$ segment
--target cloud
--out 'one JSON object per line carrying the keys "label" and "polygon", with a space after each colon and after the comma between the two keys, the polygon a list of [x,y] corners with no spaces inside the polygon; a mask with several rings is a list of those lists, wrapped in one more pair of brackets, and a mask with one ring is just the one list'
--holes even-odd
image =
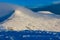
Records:
{"label": "cloud", "polygon": [[60,1],[56,1],[54,2],[52,3],[54,4],[60,4]]}

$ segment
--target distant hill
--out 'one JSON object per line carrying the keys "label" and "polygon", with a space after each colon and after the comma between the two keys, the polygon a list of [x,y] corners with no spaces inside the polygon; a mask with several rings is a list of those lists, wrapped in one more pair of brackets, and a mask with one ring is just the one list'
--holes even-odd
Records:
{"label": "distant hill", "polygon": [[2,18],[1,16],[0,18],[0,22],[2,22],[10,17],[14,12],[14,10],[9,13],[5,15],[3,14]]}
{"label": "distant hill", "polygon": [[53,5],[43,7],[41,8],[42,7],[34,8],[30,8],[31,10],[35,12],[40,11],[50,11],[56,14],[60,15],[60,4],[51,4]]}
{"label": "distant hill", "polygon": [[0,22],[2,22],[8,18],[13,14],[15,10],[11,7],[12,6],[7,4],[1,3],[0,4]]}

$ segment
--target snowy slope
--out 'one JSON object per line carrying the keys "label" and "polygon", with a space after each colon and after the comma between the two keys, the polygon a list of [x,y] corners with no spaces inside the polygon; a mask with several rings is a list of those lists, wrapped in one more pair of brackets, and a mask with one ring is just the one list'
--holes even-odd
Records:
{"label": "snowy slope", "polygon": [[60,33],[60,15],[56,15],[52,13],[48,12],[47,14],[46,12],[44,13],[45,12],[39,13],[41,12],[37,13],[33,12],[30,10],[26,8],[18,6],[10,6],[12,7],[16,10],[15,11],[11,17],[7,19],[5,23],[1,24],[3,25],[5,29],[12,30],[39,30],[52,31],[59,31]]}

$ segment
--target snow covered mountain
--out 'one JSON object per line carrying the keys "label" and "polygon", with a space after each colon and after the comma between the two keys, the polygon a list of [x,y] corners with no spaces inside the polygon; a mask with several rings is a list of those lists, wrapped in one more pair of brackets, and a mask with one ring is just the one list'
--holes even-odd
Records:
{"label": "snow covered mountain", "polygon": [[[36,13],[26,8],[19,6],[17,6],[13,5],[15,6],[10,5],[15,11],[14,12],[9,18],[4,21],[5,22],[0,25],[4,26],[5,29],[10,30],[39,30],[52,31],[59,31],[60,33],[60,15],[57,15],[50,12],[45,11],[43,12],[38,12]],[[4,3],[4,5],[5,5],[5,4]]]}

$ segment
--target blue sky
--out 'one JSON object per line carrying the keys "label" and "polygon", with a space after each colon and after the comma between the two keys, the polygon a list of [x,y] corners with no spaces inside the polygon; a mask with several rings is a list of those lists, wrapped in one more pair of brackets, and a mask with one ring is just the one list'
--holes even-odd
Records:
{"label": "blue sky", "polygon": [[0,2],[4,2],[14,4],[23,6],[30,7],[36,7],[48,5],[52,4],[52,2],[59,1],[60,1],[60,0],[0,0]]}

